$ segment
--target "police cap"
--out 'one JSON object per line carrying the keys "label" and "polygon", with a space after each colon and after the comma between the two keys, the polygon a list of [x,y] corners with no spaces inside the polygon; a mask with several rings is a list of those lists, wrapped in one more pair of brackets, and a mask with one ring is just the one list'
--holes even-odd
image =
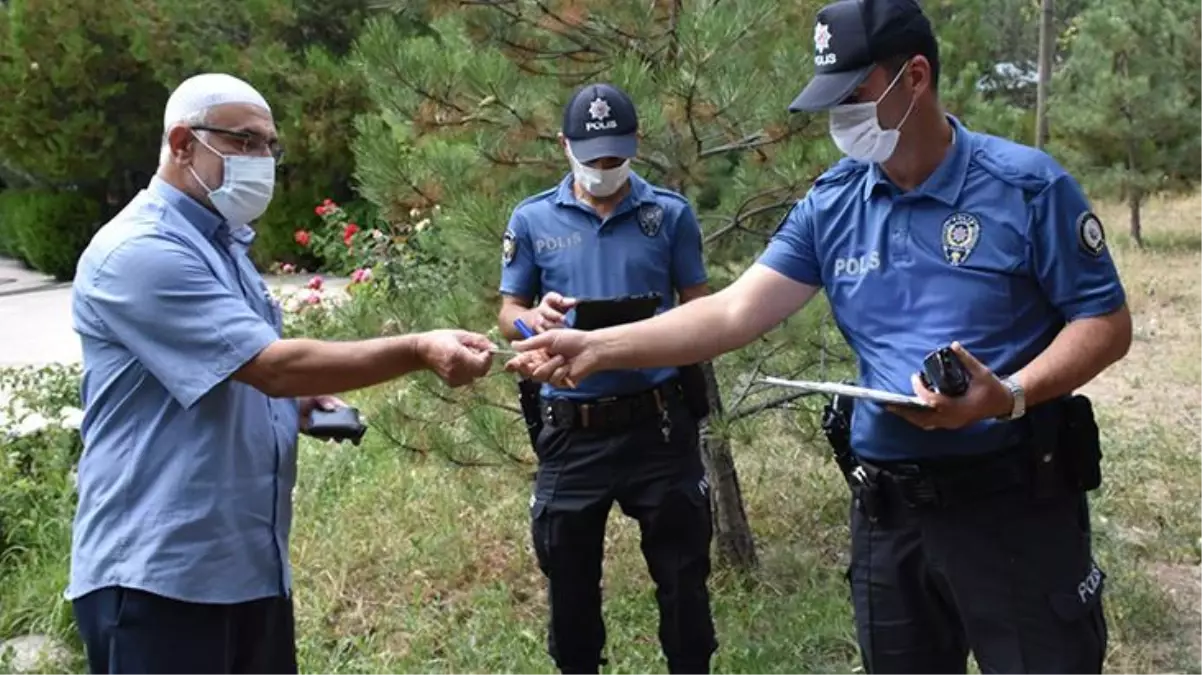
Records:
{"label": "police cap", "polygon": [[637,143],[638,120],[634,104],[627,94],[615,86],[605,83],[583,85],[575,91],[564,110],[562,134],[569,140],[572,153],[580,163],[587,163],[603,157],[631,158],[637,154]]}
{"label": "police cap", "polygon": [[815,75],[788,108],[790,112],[817,112],[831,109],[849,96],[865,79],[876,63],[894,56],[919,54],[937,54],[936,40],[929,21],[915,0],[839,0],[822,8],[817,15],[813,34]]}

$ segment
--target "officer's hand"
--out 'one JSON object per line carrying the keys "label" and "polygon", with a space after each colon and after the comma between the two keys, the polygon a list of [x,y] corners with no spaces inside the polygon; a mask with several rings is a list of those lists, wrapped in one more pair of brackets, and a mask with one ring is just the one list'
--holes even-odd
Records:
{"label": "officer's hand", "polygon": [[565,314],[576,305],[577,300],[573,298],[566,298],[555,292],[548,292],[542,299],[539,305],[532,309],[525,318],[528,326],[538,334],[546,331],[565,327],[564,320]]}
{"label": "officer's hand", "polygon": [[970,386],[961,397],[949,397],[932,391],[925,386],[917,374],[911,377],[915,394],[924,401],[931,405],[931,409],[920,409],[889,405],[888,409],[924,430],[941,429],[957,429],[982,420],[1007,415],[1012,411],[1013,398],[1010,392],[993,373],[970,353],[958,341],[950,345],[971,376]]}
{"label": "officer's hand", "polygon": [[[588,375],[597,370],[600,364],[596,350],[590,348],[590,336],[588,332],[571,329],[560,329],[541,334],[529,339],[512,343],[513,348],[521,353],[509,363],[525,358],[535,359],[537,357],[527,357],[528,353],[543,351],[549,358],[543,359],[530,370],[526,377],[561,387],[566,386],[572,387]],[[523,361],[514,365],[519,368],[527,363]]]}
{"label": "officer's hand", "polygon": [[494,345],[486,336],[461,330],[437,330],[419,334],[418,339],[418,349],[420,357],[428,370],[432,371],[450,387],[462,386],[488,374],[492,362]]}

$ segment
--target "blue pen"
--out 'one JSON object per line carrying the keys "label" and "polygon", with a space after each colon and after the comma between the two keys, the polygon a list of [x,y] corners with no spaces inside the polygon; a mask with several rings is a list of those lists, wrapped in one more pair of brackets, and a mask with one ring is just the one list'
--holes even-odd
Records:
{"label": "blue pen", "polygon": [[519,318],[514,320],[514,325],[524,338],[528,339],[534,337],[535,335],[534,331],[527,326],[522,319]]}
{"label": "blue pen", "polygon": [[[526,340],[535,336],[535,332],[528,327],[520,318],[514,320],[515,327]],[[576,388],[576,383],[570,378],[565,378],[567,384],[572,388]]]}

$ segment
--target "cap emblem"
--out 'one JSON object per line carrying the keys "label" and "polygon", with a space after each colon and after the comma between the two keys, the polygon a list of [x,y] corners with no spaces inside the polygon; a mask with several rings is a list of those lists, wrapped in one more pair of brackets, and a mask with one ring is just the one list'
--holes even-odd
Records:
{"label": "cap emblem", "polygon": [[828,25],[819,21],[815,26],[814,35],[815,50],[820,53],[824,52],[829,48],[829,44],[832,36]]}
{"label": "cap emblem", "polygon": [[585,130],[591,132],[603,131],[616,128],[618,125],[616,120],[611,119],[604,121],[610,117],[611,109],[607,101],[601,97],[597,97],[590,102],[588,111],[592,121],[585,122]]}
{"label": "cap emblem", "polygon": [[814,36],[815,50],[814,62],[816,67],[831,66],[835,65],[837,61],[837,55],[833,52],[827,53],[832,38],[832,34],[828,25],[819,21],[815,26]]}
{"label": "cap emblem", "polygon": [[603,120],[609,116],[610,112],[610,107],[608,103],[605,99],[598,97],[591,102],[589,108],[589,113],[591,118],[598,121]]}

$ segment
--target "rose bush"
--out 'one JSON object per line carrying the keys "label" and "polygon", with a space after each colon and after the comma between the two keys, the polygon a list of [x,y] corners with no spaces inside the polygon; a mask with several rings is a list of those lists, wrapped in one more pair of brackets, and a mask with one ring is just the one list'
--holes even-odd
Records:
{"label": "rose bush", "polygon": [[339,276],[351,276],[358,282],[369,281],[375,274],[374,268],[412,258],[419,247],[419,235],[429,231],[439,211],[437,206],[427,214],[415,209],[409,213],[411,222],[387,223],[377,218],[369,211],[358,209],[354,212],[327,198],[313,209],[321,221],[311,229],[298,229],[294,234],[294,242],[306,253],[323,261],[323,272]]}

